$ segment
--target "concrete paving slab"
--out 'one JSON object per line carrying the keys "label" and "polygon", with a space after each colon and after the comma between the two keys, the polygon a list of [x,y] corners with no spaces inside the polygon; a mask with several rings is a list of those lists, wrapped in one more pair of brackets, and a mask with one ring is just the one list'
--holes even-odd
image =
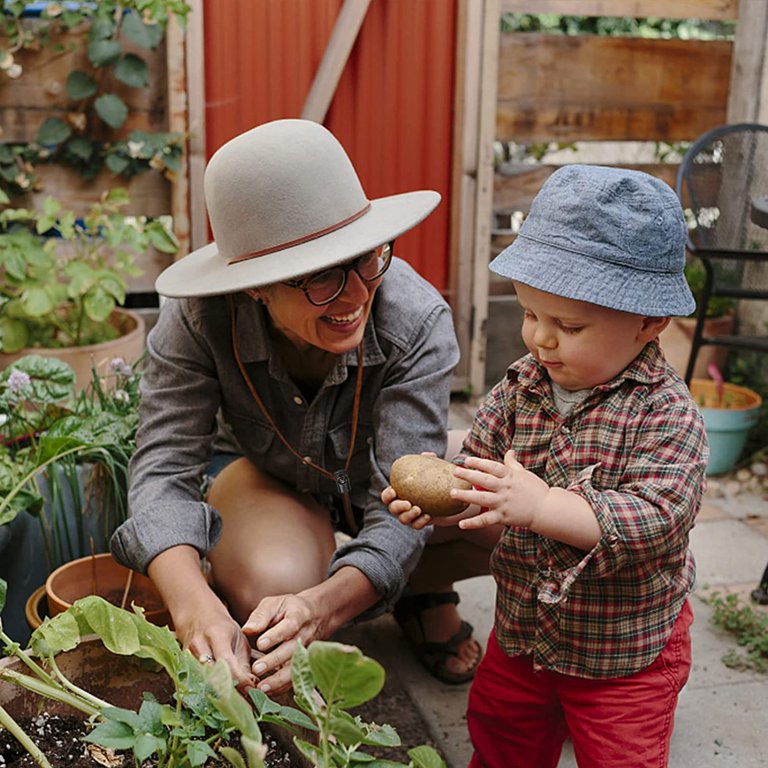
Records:
{"label": "concrete paving slab", "polygon": [[690,542],[697,562],[697,582],[699,586],[707,586],[754,580],[757,585],[768,558],[768,543],[765,538],[740,521],[733,519],[713,520],[697,524],[691,532]]}

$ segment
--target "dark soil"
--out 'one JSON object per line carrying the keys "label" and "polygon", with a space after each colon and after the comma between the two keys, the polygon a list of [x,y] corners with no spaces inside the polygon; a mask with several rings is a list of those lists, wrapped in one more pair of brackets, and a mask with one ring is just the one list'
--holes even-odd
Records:
{"label": "dark soil", "polygon": [[[84,721],[75,717],[65,717],[42,714],[32,719],[20,719],[19,724],[38,746],[54,768],[134,768],[134,762],[130,753],[107,750],[81,741],[86,732]],[[30,755],[8,732],[0,727],[0,768],[39,768]],[[292,768],[295,764],[290,757],[275,741],[271,736],[264,734],[264,739],[269,749],[265,762],[267,768]],[[149,760],[142,765],[150,768],[154,764]],[[221,763],[211,765],[221,768]]]}

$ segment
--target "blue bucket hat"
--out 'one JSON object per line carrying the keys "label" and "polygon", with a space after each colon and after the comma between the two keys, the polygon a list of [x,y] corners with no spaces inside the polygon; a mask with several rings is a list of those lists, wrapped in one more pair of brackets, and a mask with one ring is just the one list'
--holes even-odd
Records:
{"label": "blue bucket hat", "polygon": [[530,211],[515,241],[490,263],[490,269],[500,275],[552,294],[644,316],[690,315],[696,306],[684,276],[686,227],[681,205],[673,190],[663,181],[644,173],[625,169],[582,165],[567,165],[553,173],[533,200]]}

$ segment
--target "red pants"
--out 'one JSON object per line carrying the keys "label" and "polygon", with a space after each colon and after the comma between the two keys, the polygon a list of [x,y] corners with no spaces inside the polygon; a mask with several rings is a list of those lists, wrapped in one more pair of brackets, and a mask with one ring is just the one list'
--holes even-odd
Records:
{"label": "red pants", "polygon": [[692,610],[686,601],[667,644],[649,667],[628,677],[598,680],[581,678],[548,671],[534,671],[530,655],[508,657],[500,647],[492,630],[486,653],[478,669],[469,694],[467,721],[475,752],[469,768],[556,768],[565,738],[570,736],[579,768],[663,768],[668,765],[669,747],[678,695],[688,678],[691,665],[690,626],[693,620]]}

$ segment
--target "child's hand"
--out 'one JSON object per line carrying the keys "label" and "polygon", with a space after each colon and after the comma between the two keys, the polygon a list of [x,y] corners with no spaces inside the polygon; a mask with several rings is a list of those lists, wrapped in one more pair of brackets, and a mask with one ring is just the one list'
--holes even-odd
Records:
{"label": "child's hand", "polygon": [[412,505],[409,501],[398,498],[395,491],[391,486],[387,486],[381,493],[381,501],[388,506],[388,512],[398,518],[400,523],[407,525],[417,530],[419,530],[432,523],[430,516],[423,513],[421,509],[417,506]]}
{"label": "child's hand", "polygon": [[469,504],[475,504],[484,508],[482,513],[459,522],[459,527],[467,530],[502,524],[506,526],[531,527],[537,511],[544,501],[550,489],[546,483],[533,473],[527,470],[515,459],[513,451],[507,451],[503,463],[474,457],[467,457],[462,467],[457,468],[455,475],[471,483],[476,487],[469,491],[453,490],[451,496]]}

